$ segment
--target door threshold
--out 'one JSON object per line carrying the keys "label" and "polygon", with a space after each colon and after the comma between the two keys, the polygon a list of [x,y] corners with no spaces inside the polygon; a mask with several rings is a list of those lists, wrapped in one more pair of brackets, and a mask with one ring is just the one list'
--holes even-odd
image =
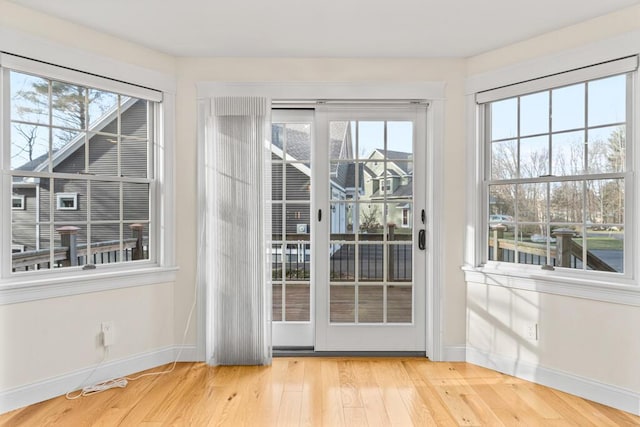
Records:
{"label": "door threshold", "polygon": [[426,357],[426,355],[424,351],[317,351],[312,347],[273,347],[273,357]]}

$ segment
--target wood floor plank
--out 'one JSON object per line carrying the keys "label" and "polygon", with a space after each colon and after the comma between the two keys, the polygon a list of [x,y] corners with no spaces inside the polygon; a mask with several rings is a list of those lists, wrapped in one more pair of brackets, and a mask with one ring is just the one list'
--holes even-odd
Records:
{"label": "wood floor plank", "polygon": [[337,359],[330,359],[321,361],[320,369],[322,376],[322,393],[323,395],[321,403],[322,407],[322,420],[320,425],[325,426],[334,426],[339,427],[347,425],[345,419],[342,400],[342,392],[340,382],[340,372]]}
{"label": "wood floor plank", "polygon": [[353,367],[354,361],[350,359],[338,361],[338,366],[340,377],[340,387],[342,399],[342,403],[344,407],[363,408],[363,403],[357,385],[357,379],[355,375]]}
{"label": "wood floor plank", "polygon": [[282,397],[281,404],[277,419],[276,426],[281,427],[299,426],[301,419],[302,397],[302,391],[287,391],[285,390]]}
{"label": "wood floor plank", "polygon": [[113,389],[91,396],[69,401],[63,396],[0,415],[0,427],[85,426],[218,426],[229,427],[320,426],[337,427],[350,426],[432,426],[486,425],[563,427],[580,426],[640,426],[640,417],[549,388],[465,363],[434,363],[422,358],[275,358],[272,366],[225,366],[213,367],[200,363],[179,363],[173,372],[132,382],[124,389]]}
{"label": "wood floor plank", "polygon": [[[369,426],[368,422],[366,418],[366,412],[364,408],[360,407],[344,407],[343,411],[344,411],[345,422],[347,426],[354,427],[365,427]],[[370,427],[375,427],[374,425]]]}

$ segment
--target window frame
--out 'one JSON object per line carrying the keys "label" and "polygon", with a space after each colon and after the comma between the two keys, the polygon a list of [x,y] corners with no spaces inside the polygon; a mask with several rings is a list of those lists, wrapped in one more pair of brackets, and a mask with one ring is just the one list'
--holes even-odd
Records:
{"label": "window frame", "polygon": [[[471,76],[467,80],[466,103],[467,131],[466,136],[468,149],[466,159],[468,173],[466,179],[466,196],[467,200],[464,263],[462,268],[467,282],[589,299],[636,306],[640,306],[639,265],[626,263],[624,274],[614,274],[595,271],[584,272],[571,269],[542,270],[538,265],[529,270],[520,264],[485,262],[487,231],[483,231],[488,222],[488,209],[484,189],[485,172],[488,160],[483,142],[485,122],[481,103],[488,101],[485,94],[496,88],[507,93],[515,87],[534,87],[550,78],[567,79],[572,72],[583,73],[582,81],[605,77],[599,70],[613,62],[627,62],[615,72],[610,72],[606,75],[631,73],[631,113],[630,127],[627,131],[627,146],[632,148],[626,153],[635,173],[630,170],[626,189],[629,193],[628,209],[625,213],[626,227],[633,226],[640,215],[640,180],[636,173],[640,170],[639,142],[640,112],[640,77],[638,71],[638,51],[637,44],[622,43],[615,38],[609,43],[596,46],[585,56],[582,48],[563,52],[562,56],[552,55]],[[629,234],[627,255],[631,260],[640,250],[640,227],[635,226]],[[549,88],[548,86],[537,90],[531,89],[529,93]],[[575,83],[575,79],[565,84]]]}
{"label": "window frame", "polygon": [[[13,275],[11,265],[12,242],[8,239],[0,244],[0,261],[2,268],[0,279],[0,305],[104,290],[171,282],[175,279],[176,270],[174,255],[174,178],[173,163],[175,120],[175,82],[159,73],[151,72],[118,61],[105,59],[99,67],[86,59],[80,61],[84,66],[74,69],[0,52],[0,127],[3,141],[10,141],[10,109],[9,96],[5,96],[10,70],[109,91],[149,100],[149,93],[156,100],[156,107],[152,109],[155,145],[148,151],[154,155],[147,156],[147,170],[155,172],[150,187],[149,237],[153,242],[149,249],[149,259],[133,262],[122,262],[98,265],[96,269],[83,270],[81,266],[23,272]],[[10,143],[1,145],[0,160],[3,166],[2,185],[3,200],[0,204],[3,218],[10,218],[9,212],[8,195],[12,187],[11,169],[7,167],[10,157]],[[132,83],[125,83],[119,79],[113,80],[108,77],[101,77],[106,69],[116,74],[129,69]],[[0,226],[6,236],[11,236],[11,220],[4,220]],[[74,62],[64,47],[59,46],[60,54],[68,60]],[[157,83],[160,89],[147,89]],[[141,84],[147,79],[155,84]]]}

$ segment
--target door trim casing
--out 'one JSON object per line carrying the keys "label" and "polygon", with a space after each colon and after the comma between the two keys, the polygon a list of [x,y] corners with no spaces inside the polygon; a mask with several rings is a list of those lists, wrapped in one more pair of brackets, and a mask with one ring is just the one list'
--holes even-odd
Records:
{"label": "door trim casing", "polygon": [[[444,177],[443,164],[445,113],[445,82],[438,81],[382,83],[348,82],[327,83],[323,82],[197,82],[198,109],[198,121],[197,146],[199,153],[204,147],[204,131],[207,115],[205,99],[215,96],[263,96],[274,100],[283,99],[288,100],[331,99],[354,100],[386,100],[407,99],[428,100],[431,106],[427,111],[427,169],[432,172],[427,179],[426,198],[432,201],[427,212],[427,226],[431,232],[427,237],[429,255],[427,260],[426,313],[426,356],[435,361],[444,360],[443,342],[443,274],[444,266],[442,236],[441,230],[443,214],[443,183]],[[207,360],[212,354],[211,328],[206,320],[210,315],[211,305],[208,299],[211,294],[206,283],[201,276],[197,274],[197,334],[196,343],[198,360]],[[204,156],[198,156],[198,205],[202,206],[205,202],[204,181]],[[198,209],[198,233],[202,233],[205,226],[202,209]],[[206,252],[199,248],[198,253],[202,256],[206,256]]]}

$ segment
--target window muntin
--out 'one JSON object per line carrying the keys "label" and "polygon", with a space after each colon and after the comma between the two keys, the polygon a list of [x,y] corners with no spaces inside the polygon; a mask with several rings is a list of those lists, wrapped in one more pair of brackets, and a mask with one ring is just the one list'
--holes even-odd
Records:
{"label": "window muntin", "polygon": [[[25,246],[22,254],[12,256],[12,272],[18,272],[90,264],[109,264],[151,259],[153,255],[150,206],[152,200],[154,129],[154,119],[159,103],[109,91],[12,70],[4,69],[4,93],[8,100],[8,129],[4,131],[9,143],[5,150],[13,190],[31,186],[32,192],[26,194],[28,208],[11,216],[11,243]],[[72,228],[70,241],[76,246],[77,259],[66,259],[63,249],[69,253],[69,239],[64,235]],[[37,255],[37,263],[27,264],[24,258]]]}
{"label": "window muntin", "polygon": [[630,171],[627,153],[626,136],[630,123],[629,107],[631,95],[630,74],[621,74],[495,101],[484,104],[487,163],[486,180],[486,195],[488,226],[488,241],[487,260],[516,263],[624,273],[625,244],[629,231],[627,221],[625,183]]}

